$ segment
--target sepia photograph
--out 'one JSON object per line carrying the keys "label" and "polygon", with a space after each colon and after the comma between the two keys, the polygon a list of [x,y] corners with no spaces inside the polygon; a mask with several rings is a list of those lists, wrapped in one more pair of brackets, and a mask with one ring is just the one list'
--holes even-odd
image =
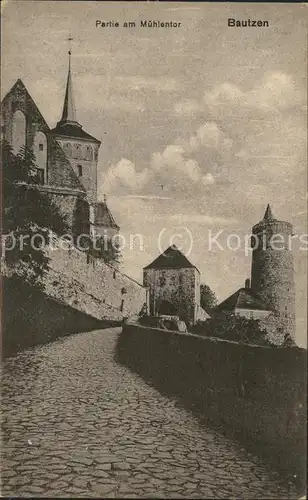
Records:
{"label": "sepia photograph", "polygon": [[1,341],[1,453],[0,496],[6,498],[56,498],[306,499],[307,447],[307,64],[308,7],[305,3],[169,1],[3,0],[1,6]]}

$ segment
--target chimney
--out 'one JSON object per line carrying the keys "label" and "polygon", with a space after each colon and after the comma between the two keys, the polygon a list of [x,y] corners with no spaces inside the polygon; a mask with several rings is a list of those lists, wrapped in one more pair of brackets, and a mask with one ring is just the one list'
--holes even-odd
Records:
{"label": "chimney", "polygon": [[245,289],[250,289],[250,280],[248,277],[245,281]]}

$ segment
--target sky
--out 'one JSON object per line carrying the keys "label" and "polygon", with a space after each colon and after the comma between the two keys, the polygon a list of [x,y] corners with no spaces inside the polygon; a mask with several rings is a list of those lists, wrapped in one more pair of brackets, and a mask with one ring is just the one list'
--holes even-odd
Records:
{"label": "sky", "polygon": [[[123,238],[123,271],[142,282],[142,269],[170,244],[175,243],[201,271],[201,280],[213,289],[220,301],[239,288],[250,274],[251,251],[245,251],[245,240],[254,224],[262,218],[267,204],[271,204],[275,217],[292,222],[295,235],[293,250],[295,268],[297,323],[297,343],[306,346],[307,268],[307,252],[298,237],[307,233],[307,125],[306,121],[307,99],[307,4],[276,4],[117,2],[21,1],[11,0],[2,3],[2,96],[8,91],[17,79],[21,78],[51,128],[61,116],[68,65],[68,37],[72,35],[72,72],[78,120],[86,131],[102,141],[98,163],[100,199],[105,194]],[[269,28],[228,28],[228,18],[268,20]],[[140,19],[182,23],[179,28],[141,28]],[[118,28],[96,28],[96,20],[120,22]],[[136,27],[124,28],[123,22],[136,21]],[[220,246],[210,241],[217,233]]]}

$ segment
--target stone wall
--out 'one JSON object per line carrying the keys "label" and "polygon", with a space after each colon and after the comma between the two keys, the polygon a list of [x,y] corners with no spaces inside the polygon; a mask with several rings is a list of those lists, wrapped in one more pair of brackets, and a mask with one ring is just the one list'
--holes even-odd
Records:
{"label": "stone wall", "polygon": [[9,356],[21,350],[40,344],[44,344],[69,334],[104,328],[115,325],[116,322],[104,320],[102,321],[92,317],[54,298],[50,297],[41,291],[35,289],[20,279],[15,279],[3,278],[2,283],[2,352],[4,356]]}
{"label": "stone wall", "polygon": [[196,412],[202,421],[206,420],[211,425],[242,441],[255,453],[266,456],[269,461],[286,472],[305,480],[306,429],[306,381],[307,353],[303,348],[280,348],[251,346],[215,339],[203,338],[195,335],[172,332],[133,325],[124,325],[117,347],[117,359],[144,378],[147,382],[169,396],[176,397],[182,405]]}
{"label": "stone wall", "polygon": [[[49,270],[42,280],[45,293],[50,297],[60,301],[94,318],[120,322],[125,317],[139,313],[147,299],[147,290],[141,284],[114,268],[106,264],[102,260],[92,258],[85,252],[79,250],[67,241],[54,235],[50,246],[45,248],[45,254],[49,259]],[[6,269],[3,262],[2,269],[3,274],[9,277],[15,272],[21,277],[25,275],[28,267],[20,265],[13,270]]]}
{"label": "stone wall", "polygon": [[[116,269],[106,264],[101,260],[90,257],[85,253],[57,238],[53,248],[49,248],[46,253],[50,258],[50,271],[45,280],[45,284],[47,293],[75,305],[79,310],[83,310],[97,318],[118,319],[134,314],[138,314],[147,299],[146,289],[142,285]],[[60,249],[60,244],[65,247]]]}

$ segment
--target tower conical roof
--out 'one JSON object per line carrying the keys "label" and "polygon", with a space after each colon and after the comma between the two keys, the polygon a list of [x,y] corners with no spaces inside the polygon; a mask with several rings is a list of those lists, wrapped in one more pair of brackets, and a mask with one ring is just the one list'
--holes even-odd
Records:
{"label": "tower conical roof", "polygon": [[275,219],[274,218],[270,204],[268,204],[263,218],[264,221],[271,220]]}
{"label": "tower conical roof", "polygon": [[278,219],[274,216],[271,208],[270,204],[268,204],[265,211],[263,218],[263,219],[256,223],[252,228],[252,233],[255,234],[262,230],[266,230],[269,227],[273,227],[277,228],[277,224],[283,225],[285,230],[292,232],[292,224],[289,222]]}
{"label": "tower conical roof", "polygon": [[55,136],[62,136],[71,138],[84,139],[88,141],[94,142],[100,145],[101,141],[97,139],[83,130],[82,126],[77,120],[75,103],[72,80],[71,67],[71,50],[69,50],[69,63],[67,81],[62,114],[61,120],[57,123],[56,127],[51,130]]}
{"label": "tower conical roof", "polygon": [[66,89],[63,107],[62,115],[59,125],[74,125],[80,127],[82,126],[77,122],[75,102],[73,88],[71,70],[71,51],[69,51],[69,63],[67,80]]}

